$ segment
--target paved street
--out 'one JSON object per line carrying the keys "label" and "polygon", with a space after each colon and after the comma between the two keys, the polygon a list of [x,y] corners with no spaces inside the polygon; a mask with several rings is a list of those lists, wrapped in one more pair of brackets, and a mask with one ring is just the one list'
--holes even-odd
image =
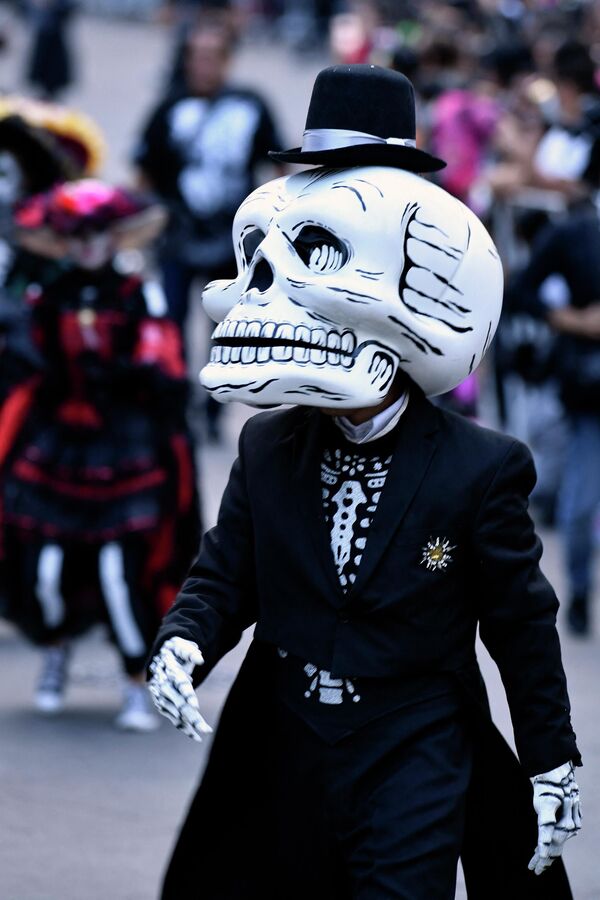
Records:
{"label": "paved street", "polygon": [[[0,623],[0,900],[155,900],[161,872],[178,824],[205,761],[209,741],[199,747],[175,731],[166,721],[157,733],[147,736],[121,735],[111,723],[119,705],[119,683],[116,656],[98,632],[78,644],[67,711],[59,720],[42,719],[29,710],[39,656],[8,627]],[[77,26],[83,81],[73,96],[104,126],[111,148],[106,170],[111,177],[125,177],[127,154],[144,111],[152,102],[169,53],[169,35],[155,26],[86,19]],[[585,831],[566,850],[576,900],[600,899],[600,710],[597,691],[600,680],[599,633],[585,643],[564,637],[564,653],[574,707],[574,719],[587,765],[579,772],[585,807]],[[301,129],[308,92],[321,60],[289,60],[281,48],[244,46],[236,66],[239,77],[265,90],[280,114],[288,140],[296,139]],[[230,409],[224,446],[206,448],[201,457],[205,514],[212,523],[235,450],[236,435],[246,411]],[[199,693],[203,714],[213,725],[244,648],[239,647],[217,667]],[[17,82],[18,67],[22,67],[22,39],[16,31],[9,53],[0,57],[0,86],[11,89]],[[496,716],[505,732],[510,726],[499,680],[488,660],[481,654]],[[544,568],[559,591],[563,591],[559,550],[554,534],[545,536]],[[266,734],[248,734],[247,741],[268,740]],[[508,825],[510,829],[510,810],[503,810]]]}

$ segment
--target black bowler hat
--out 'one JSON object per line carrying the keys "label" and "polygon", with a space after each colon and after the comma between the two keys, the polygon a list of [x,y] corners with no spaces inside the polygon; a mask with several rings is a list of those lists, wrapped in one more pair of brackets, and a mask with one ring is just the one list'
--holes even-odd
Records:
{"label": "black bowler hat", "polygon": [[402,73],[372,65],[337,65],[321,70],[315,82],[308,111],[302,146],[283,152],[271,152],[270,157],[279,162],[317,164],[335,168],[366,165],[389,166],[422,173],[437,171],[445,166],[445,162],[416,147],[415,105],[413,85]]}

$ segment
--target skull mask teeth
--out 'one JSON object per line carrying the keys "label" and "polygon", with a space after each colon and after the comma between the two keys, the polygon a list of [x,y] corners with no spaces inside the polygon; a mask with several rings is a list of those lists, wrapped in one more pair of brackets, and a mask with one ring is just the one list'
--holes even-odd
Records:
{"label": "skull mask teeth", "polygon": [[501,307],[502,275],[499,259],[485,228],[467,208],[438,187],[411,173],[389,168],[360,168],[349,170],[315,170],[276,180],[249,195],[237,212],[233,232],[239,274],[234,281],[210,283],[202,296],[206,309],[217,322],[210,361],[201,374],[203,384],[220,400],[236,399],[256,405],[288,403],[345,408],[375,405],[385,397],[400,367],[430,395],[453,388],[478,365],[493,336]]}

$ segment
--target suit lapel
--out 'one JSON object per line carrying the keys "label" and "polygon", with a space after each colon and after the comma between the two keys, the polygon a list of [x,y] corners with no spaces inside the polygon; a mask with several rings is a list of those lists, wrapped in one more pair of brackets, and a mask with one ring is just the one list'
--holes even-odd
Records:
{"label": "suit lapel", "polygon": [[355,583],[347,595],[348,603],[354,595],[358,596],[379,563],[401,521],[405,515],[424,478],[437,446],[439,425],[437,411],[413,385],[407,408],[400,421],[397,432],[397,439],[383,491],[368,534],[365,549]]}
{"label": "suit lapel", "polygon": [[322,575],[326,580],[331,604],[340,608],[351,602],[353,597],[358,595],[376,568],[423,480],[437,446],[438,417],[435,408],[427,401],[419,390],[413,386],[409,403],[397,429],[397,439],[385,485],[369,531],[364,553],[353,588],[345,594],[340,584],[331,547],[331,539],[324,518],[320,467],[322,451],[320,433],[321,415],[316,409],[307,409],[305,418],[294,431],[293,465],[292,485],[294,506],[298,511],[304,526],[303,530],[312,544]]}
{"label": "suit lapel", "polygon": [[294,433],[293,471],[292,481],[295,506],[299,512],[305,528],[302,533],[310,535],[308,539],[312,544],[322,573],[327,582],[329,596],[333,605],[342,606],[346,599],[340,584],[331,548],[330,536],[325,520],[322,501],[321,470],[321,459],[322,451],[320,434],[321,414],[315,409],[307,409],[306,418]]}

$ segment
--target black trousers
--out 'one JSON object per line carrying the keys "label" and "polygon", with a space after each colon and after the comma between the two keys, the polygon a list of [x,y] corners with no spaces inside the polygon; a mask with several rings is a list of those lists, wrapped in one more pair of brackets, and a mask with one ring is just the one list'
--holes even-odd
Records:
{"label": "black trousers", "polygon": [[316,897],[361,900],[453,900],[455,892],[456,871],[462,840],[466,794],[470,775],[470,741],[451,698],[437,698],[422,704],[402,709],[372,722],[351,737],[331,746],[324,743],[301,721],[292,714],[280,713],[281,758],[275,770],[278,781],[274,812],[276,857],[285,897]]}
{"label": "black trousers", "polygon": [[265,693],[265,681],[246,684],[243,674],[232,690],[221,721],[207,770],[180,834],[163,886],[162,900],[259,900],[419,900],[454,900],[456,873],[463,833],[465,802],[471,767],[471,739],[456,698],[448,695],[398,710],[376,720],[334,745],[328,744],[282,703]]}
{"label": "black trousers", "polygon": [[6,573],[8,607],[5,613],[33,643],[45,646],[80,635],[97,622],[107,623],[112,640],[120,653],[126,674],[137,675],[144,671],[149,651],[159,626],[159,614],[153,598],[144,585],[144,565],[148,551],[147,541],[141,535],[130,535],[103,545],[92,545],[74,541],[50,541],[33,535],[28,541],[19,533],[7,528],[6,539],[7,557],[10,561]]}

